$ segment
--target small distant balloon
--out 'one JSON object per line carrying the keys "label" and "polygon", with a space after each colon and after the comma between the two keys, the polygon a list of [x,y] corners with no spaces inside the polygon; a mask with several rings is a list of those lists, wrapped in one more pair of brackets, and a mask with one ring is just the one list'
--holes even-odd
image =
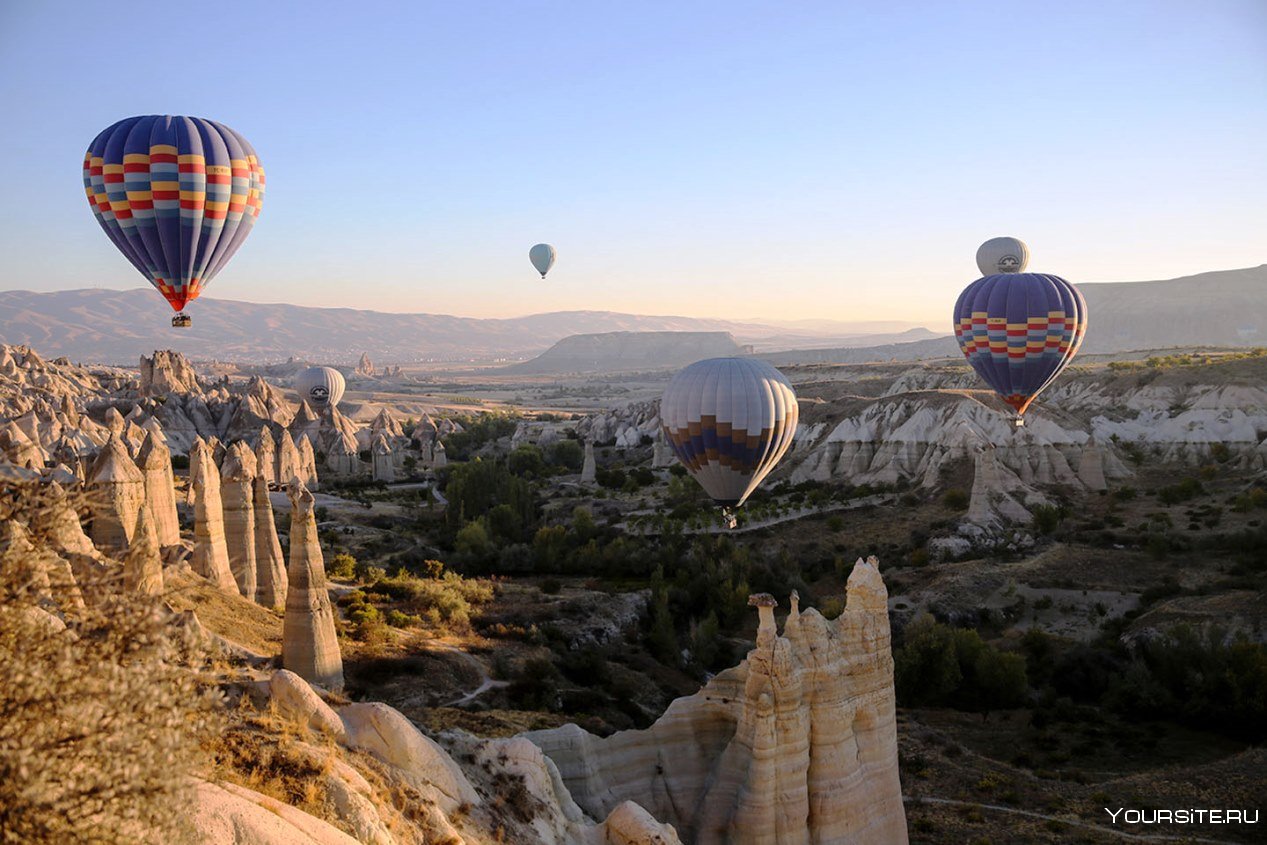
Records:
{"label": "small distant balloon", "polygon": [[[968,285],[958,298],[953,313],[955,338],[972,369],[1017,412],[1016,423],[1022,424],[1024,414],[1036,397],[1059,376],[1077,353],[1087,328],[1087,307],[1084,298],[1074,285],[1055,275],[1008,270],[989,271],[982,258],[988,247],[1000,241],[1012,241],[1023,249],[1022,268],[1028,260],[1028,250],[1016,239],[998,238],[984,244],[978,254],[978,263],[986,275]],[[995,248],[987,256],[1002,255],[1004,248]]]}
{"label": "small distant balloon", "polygon": [[1024,271],[1028,265],[1030,254],[1027,245],[1021,240],[1011,237],[996,237],[988,240],[979,247],[976,257],[977,265],[983,277],[1001,273],[1019,273]]}
{"label": "small distant balloon", "polygon": [[759,359],[731,357],[702,360],[683,369],[671,379],[661,399],[660,418],[665,437],[680,462],[715,502],[724,507],[739,507],[773,469],[791,445],[797,427],[798,405],[794,390],[781,372]]}
{"label": "small distant balloon", "polygon": [[529,257],[533,266],[544,279],[554,264],[557,256],[555,248],[551,244],[539,243],[530,248]]}
{"label": "small distant balloon", "polygon": [[328,367],[313,367],[300,371],[295,377],[294,386],[299,398],[317,410],[322,410],[328,407],[336,406],[344,394],[346,385],[344,377],[338,370]]}

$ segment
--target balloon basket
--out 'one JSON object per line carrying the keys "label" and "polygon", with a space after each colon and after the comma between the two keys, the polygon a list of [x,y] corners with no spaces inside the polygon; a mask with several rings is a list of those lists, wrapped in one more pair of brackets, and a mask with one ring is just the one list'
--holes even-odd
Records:
{"label": "balloon basket", "polygon": [[1020,428],[1024,426],[1025,422],[1024,417],[1019,415],[1013,419],[1013,423],[1016,428]]}
{"label": "balloon basket", "polygon": [[737,528],[738,524],[737,518],[733,510],[729,507],[723,507],[721,511],[721,520],[724,526],[729,530],[733,530]]}
{"label": "balloon basket", "polygon": [[182,312],[180,312],[172,317],[171,324],[172,328],[187,328],[191,326],[192,321],[190,317]]}

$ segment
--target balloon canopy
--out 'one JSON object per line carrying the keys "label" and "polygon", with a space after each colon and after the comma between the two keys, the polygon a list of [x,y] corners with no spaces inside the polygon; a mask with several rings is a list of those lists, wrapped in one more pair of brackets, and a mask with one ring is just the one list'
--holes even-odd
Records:
{"label": "balloon canopy", "polygon": [[781,372],[763,361],[750,358],[716,358],[693,363],[676,374],[669,383],[661,400],[660,417],[664,435],[679,460],[716,502],[724,506],[741,506],[790,448],[798,422],[798,405],[793,389]]}
{"label": "balloon canopy", "polygon": [[976,257],[977,266],[984,277],[1000,273],[1020,273],[1026,269],[1030,256],[1028,247],[1023,241],[1012,237],[997,237],[986,241],[979,247]]}
{"label": "balloon canopy", "polygon": [[295,376],[294,387],[300,399],[307,402],[314,408],[319,410],[328,407],[336,406],[344,395],[346,384],[344,377],[338,370],[328,367],[313,367],[301,371]]}
{"label": "balloon canopy", "polygon": [[166,299],[177,312],[197,296],[233,256],[250,233],[261,208],[265,182],[264,172],[252,147],[240,134],[217,122],[200,118],[150,115],[124,119],[103,130],[92,142],[83,162],[83,182],[93,213],[111,241]]}
{"label": "balloon canopy", "polygon": [[1087,324],[1087,310],[1084,298],[1073,285],[1058,276],[1034,273],[1004,273],[988,275],[970,284],[960,295],[954,309],[954,330],[957,342],[971,366],[1017,413],[1018,424],[1031,403],[1065,368],[1074,357],[1083,339]]}
{"label": "balloon canopy", "polygon": [[540,273],[543,280],[556,261],[557,254],[555,249],[551,244],[539,243],[530,248],[529,255],[530,261],[535,269]]}

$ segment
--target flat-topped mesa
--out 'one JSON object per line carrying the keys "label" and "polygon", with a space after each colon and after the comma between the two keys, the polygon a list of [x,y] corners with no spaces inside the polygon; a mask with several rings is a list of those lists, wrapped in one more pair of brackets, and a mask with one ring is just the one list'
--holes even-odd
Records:
{"label": "flat-topped mesa", "polygon": [[311,491],[319,490],[319,484],[316,465],[316,460],[311,439],[302,436],[297,443],[297,474]]}
{"label": "flat-topped mesa", "polygon": [[802,610],[796,598],[783,637],[773,630],[774,598],[764,593],[750,597],[763,619],[756,646],[740,665],[717,675],[696,695],[676,700],[651,728],[598,738],[573,725],[523,734],[552,758],[573,798],[591,817],[602,818],[625,801],[634,801],[661,822],[673,824],[683,841],[703,845],[828,845],[903,845],[908,841],[898,771],[894,688],[886,593],[875,559],[857,562],[848,582],[846,609],[832,622],[812,608]]}
{"label": "flat-topped mesa", "polygon": [[88,489],[93,518],[91,534],[94,545],[105,551],[116,551],[124,549],[130,544],[139,508],[145,500],[144,476],[135,464],[119,438],[112,434],[95,459],[88,473]]}
{"label": "flat-topped mesa", "polygon": [[132,541],[124,558],[124,588],[130,591],[153,596],[162,595],[164,588],[161,551],[155,526],[151,517],[148,503],[143,503],[139,509]]}
{"label": "flat-topped mesa", "polygon": [[259,433],[255,448],[255,452],[257,464],[257,475],[265,480],[266,484],[277,485],[279,481],[277,477],[277,465],[276,442],[268,427],[262,427]]}
{"label": "flat-topped mesa", "polygon": [[200,438],[196,438],[190,453],[190,472],[192,497],[195,515],[194,546],[192,564],[195,571],[226,592],[233,594],[240,594],[230,566],[224,528],[223,508],[219,470],[213,458],[212,448]]}
{"label": "flat-topped mesa", "polygon": [[221,468],[221,490],[226,544],[230,567],[240,593],[250,601],[257,601],[258,582],[255,543],[256,528],[254,514],[253,485],[256,473],[256,460],[254,454],[243,441],[237,441],[230,446]]}
{"label": "flat-topped mesa", "polygon": [[253,485],[254,537],[256,568],[256,602],[264,606],[272,608],[283,607],[286,603],[288,587],[287,568],[277,533],[268,488],[268,483],[262,475],[255,477]]}
{"label": "flat-topped mesa", "polygon": [[140,356],[140,392],[145,396],[159,397],[174,393],[200,393],[200,388],[194,368],[181,353],[168,350],[156,350],[150,358]]}
{"label": "flat-topped mesa", "polygon": [[288,492],[292,505],[288,575],[289,586],[286,600],[283,630],[283,667],[299,675],[309,682],[336,690],[343,686],[343,667],[326,580],[324,565],[314,513],[314,496],[297,479]]}
{"label": "flat-topped mesa", "polygon": [[180,524],[176,505],[175,482],[170,453],[159,430],[147,426],[147,433],[136,458],[144,479],[145,497],[155,529],[160,546],[171,546],[180,543]]}

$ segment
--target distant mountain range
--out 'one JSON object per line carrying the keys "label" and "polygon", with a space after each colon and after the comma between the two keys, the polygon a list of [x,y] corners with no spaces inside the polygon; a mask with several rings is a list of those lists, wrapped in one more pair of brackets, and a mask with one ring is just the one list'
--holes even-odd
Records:
{"label": "distant mountain range", "polygon": [[607,333],[575,335],[562,339],[541,355],[529,361],[504,368],[503,372],[521,374],[551,374],[649,370],[680,367],[705,358],[741,355],[746,351],[729,332],[614,332]]}
{"label": "distant mountain range", "polygon": [[[958,353],[938,333],[903,322],[847,322],[822,319],[765,323],[592,311],[555,312],[508,319],[481,319],[425,314],[395,314],[343,308],[318,308],[201,298],[191,310],[195,322],[189,330],[169,328],[170,309],[152,290],[82,290],[48,292],[0,291],[0,342],[31,344],[43,354],[90,362],[131,363],[157,348],[172,348],[197,358],[249,362],[283,361],[292,356],[327,363],[354,363],[364,351],[382,363],[522,359],[538,355],[565,337],[618,332],[729,332],[737,343],[777,360],[898,360]],[[1090,319],[1085,351],[1095,353],[1194,345],[1267,345],[1267,264],[1255,268],[1213,272],[1166,281],[1079,285],[1088,302]]]}

